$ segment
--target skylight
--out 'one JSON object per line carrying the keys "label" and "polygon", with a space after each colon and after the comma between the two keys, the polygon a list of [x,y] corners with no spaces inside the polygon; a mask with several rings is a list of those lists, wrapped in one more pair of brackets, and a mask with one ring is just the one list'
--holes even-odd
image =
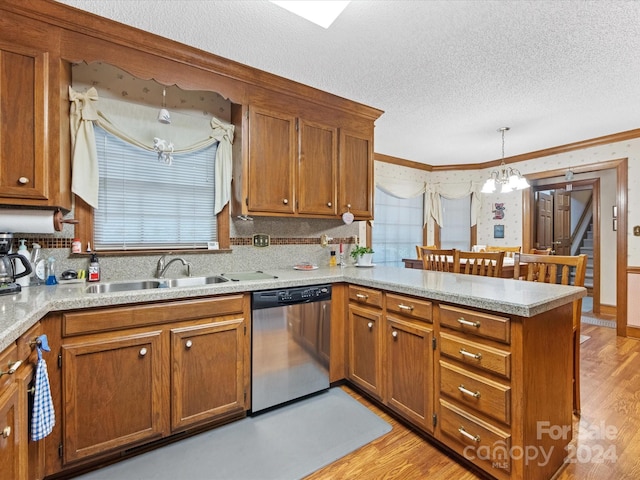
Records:
{"label": "skylight", "polygon": [[269,0],[273,3],[324,28],[328,28],[346,7],[351,1],[315,1],[311,0],[303,1],[285,0],[283,1]]}

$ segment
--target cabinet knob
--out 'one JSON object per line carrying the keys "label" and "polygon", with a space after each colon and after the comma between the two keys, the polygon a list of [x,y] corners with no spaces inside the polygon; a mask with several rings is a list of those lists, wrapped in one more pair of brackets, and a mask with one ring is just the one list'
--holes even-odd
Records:
{"label": "cabinet knob", "polygon": [[8,438],[11,434],[11,426],[6,426],[2,431],[2,437],[4,438]]}
{"label": "cabinet knob", "polygon": [[140,351],[139,354],[141,356],[145,356],[147,353],[147,349],[143,347]]}
{"label": "cabinet knob", "polygon": [[398,332],[394,330],[393,332],[392,330],[392,334],[391,334],[394,339],[396,339],[398,336]]}
{"label": "cabinet knob", "polygon": [[23,176],[19,178],[18,181],[20,184],[25,185],[29,183],[29,178]]}
{"label": "cabinet knob", "polygon": [[289,201],[287,201],[289,200],[285,198],[284,200],[283,198],[283,204],[287,205]]}
{"label": "cabinet knob", "polygon": [[193,344],[191,340],[187,340],[185,344],[186,349],[187,348],[191,348]]}
{"label": "cabinet knob", "polygon": [[328,207],[332,207],[332,202],[328,202],[327,205]]}
{"label": "cabinet knob", "polygon": [[27,390],[27,393],[31,395],[35,395],[35,385],[33,386]]}
{"label": "cabinet knob", "polygon": [[374,324],[372,323],[374,322],[368,322],[368,324],[367,325],[370,330],[371,330]]}

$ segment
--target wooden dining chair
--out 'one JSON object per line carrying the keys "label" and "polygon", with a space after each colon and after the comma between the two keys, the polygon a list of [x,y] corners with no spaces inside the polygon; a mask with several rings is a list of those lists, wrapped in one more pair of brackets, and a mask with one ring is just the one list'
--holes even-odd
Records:
{"label": "wooden dining chair", "polygon": [[492,277],[500,277],[501,275],[505,252],[504,251],[488,252],[473,252],[456,250],[454,256],[453,265],[454,273],[459,273]]}
{"label": "wooden dining chair", "polygon": [[433,249],[421,247],[421,256],[423,263],[423,269],[428,270],[446,272],[453,272],[453,263],[452,263],[456,249]]}
{"label": "wooden dining chair", "polygon": [[552,249],[552,248],[548,247],[550,248],[542,249],[531,248],[529,253],[531,254],[546,255],[551,255]]}
{"label": "wooden dining chair", "polygon": [[417,260],[418,259],[422,259],[422,249],[427,249],[434,250],[439,248],[435,245],[423,245],[425,246],[416,245]]}
{"label": "wooden dining chair", "polygon": [[[587,259],[587,255],[567,256],[544,254],[540,255],[532,254],[517,254],[514,259],[514,279],[566,285],[584,286]],[[572,340],[573,362],[573,412],[580,416],[580,331],[582,298],[573,301],[573,336]],[[526,264],[526,274],[521,273],[521,264]]]}
{"label": "wooden dining chair", "polygon": [[521,246],[488,246],[484,249],[487,252],[505,251],[505,257],[513,258],[516,253],[521,253]]}

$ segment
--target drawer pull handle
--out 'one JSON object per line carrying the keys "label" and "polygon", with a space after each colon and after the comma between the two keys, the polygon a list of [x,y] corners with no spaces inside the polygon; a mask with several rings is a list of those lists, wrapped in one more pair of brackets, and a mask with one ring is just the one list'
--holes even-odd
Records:
{"label": "drawer pull handle", "polygon": [[185,346],[187,349],[191,348],[193,344],[191,340],[187,340],[185,344]]}
{"label": "drawer pull handle", "polygon": [[0,377],[6,374],[10,375],[15,373],[15,371],[19,368],[23,361],[19,360],[13,363],[14,364],[9,363],[7,371],[0,371]]}
{"label": "drawer pull handle", "polygon": [[27,390],[27,393],[33,396],[34,394],[35,396],[35,385],[33,386]]}
{"label": "drawer pull handle", "polygon": [[462,425],[458,430],[460,434],[477,443],[479,443],[481,439],[479,435],[473,435],[466,431],[464,427]]}
{"label": "drawer pull handle", "polygon": [[32,350],[37,347],[39,347],[42,345],[42,341],[38,338],[37,339],[29,341],[28,344],[31,348]]}
{"label": "drawer pull handle", "polygon": [[367,325],[370,330],[371,330],[374,324],[373,322],[368,322],[368,324]]}
{"label": "drawer pull handle", "polygon": [[462,347],[459,351],[460,354],[477,360],[481,360],[482,359],[482,355],[481,353],[477,353],[475,354],[467,351],[463,348]]}
{"label": "drawer pull handle", "polygon": [[364,300],[368,299],[368,295],[360,293],[357,293],[356,296],[356,298],[360,299],[364,299]]}
{"label": "drawer pull handle", "polygon": [[411,311],[415,308],[413,306],[401,304],[398,304],[398,308],[402,310],[406,310]]}
{"label": "drawer pull handle", "polygon": [[394,330],[393,332],[392,330],[392,336],[395,340],[398,336],[398,332]]}
{"label": "drawer pull handle", "polygon": [[146,348],[142,348],[139,353],[139,355],[143,357],[144,356],[147,354],[147,350]]}
{"label": "drawer pull handle", "polygon": [[472,322],[464,319],[464,318],[460,318],[456,321],[462,325],[470,326],[472,327],[479,328],[481,324],[479,323],[481,322]]}
{"label": "drawer pull handle", "polygon": [[11,433],[11,426],[5,426],[3,430],[2,431],[2,437],[6,439],[6,438],[10,437]]}
{"label": "drawer pull handle", "polygon": [[460,385],[458,388],[459,391],[464,394],[468,395],[477,399],[480,398],[481,395],[479,391],[473,392],[465,388],[464,385]]}

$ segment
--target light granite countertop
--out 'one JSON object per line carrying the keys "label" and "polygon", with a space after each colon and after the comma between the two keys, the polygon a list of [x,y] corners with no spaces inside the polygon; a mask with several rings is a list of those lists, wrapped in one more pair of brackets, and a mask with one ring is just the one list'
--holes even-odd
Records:
{"label": "light granite countertop", "polygon": [[586,296],[586,289],[580,287],[562,286],[497,278],[492,278],[391,267],[358,268],[350,267],[328,267],[310,271],[284,270],[267,270],[277,278],[264,280],[234,281],[195,287],[165,288],[94,294],[85,292],[86,284],[62,284],[54,286],[25,286],[20,294],[0,296],[0,352],[49,312],[105,306],[188,298],[328,283],[346,282],[357,285],[381,289],[453,304],[489,310],[503,314],[531,317]]}

